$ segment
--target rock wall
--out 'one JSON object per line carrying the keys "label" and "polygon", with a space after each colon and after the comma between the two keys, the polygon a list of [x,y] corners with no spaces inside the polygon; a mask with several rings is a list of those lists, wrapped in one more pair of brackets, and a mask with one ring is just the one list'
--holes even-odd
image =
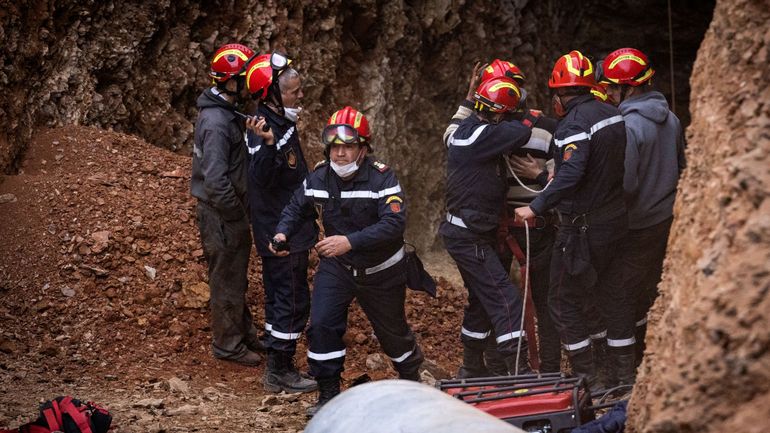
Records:
{"label": "rock wall", "polygon": [[[213,3],[196,1],[57,1],[12,2],[0,0],[0,85],[5,97],[0,100],[0,171],[13,172],[35,127],[82,124],[136,134],[154,144],[188,154],[196,112],[193,101],[206,83],[207,61],[219,45],[236,40],[263,51],[282,47],[293,56],[305,78],[305,110],[299,127],[312,164],[322,155],[317,133],[332,111],[347,103],[363,109],[373,125],[375,150],[381,158],[396,168],[410,199],[409,238],[422,247],[434,246],[443,206],[444,151],[439,137],[466,90],[467,76],[475,59],[513,58],[527,74],[532,105],[543,108],[547,100],[547,75],[556,56],[576,47],[599,56],[621,45],[636,45],[651,50],[654,60],[661,62],[659,76],[662,84],[667,80],[666,0],[605,1],[521,0],[496,1],[430,0],[420,2],[373,0],[270,1],[234,0]],[[674,1],[680,88],[686,98],[688,65],[710,16],[710,2]]]}
{"label": "rock wall", "polygon": [[629,423],[631,432],[765,432],[770,426],[770,269],[770,202],[767,198],[770,187],[770,92],[767,64],[770,57],[770,1],[718,1],[711,26],[699,51],[692,78],[692,123],[688,130],[688,168],[680,184],[661,295],[653,309],[648,349],[631,403]]}

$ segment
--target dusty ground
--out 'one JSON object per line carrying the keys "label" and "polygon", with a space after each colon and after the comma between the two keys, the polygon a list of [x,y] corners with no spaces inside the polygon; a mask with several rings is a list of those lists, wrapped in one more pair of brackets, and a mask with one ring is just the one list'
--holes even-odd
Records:
{"label": "dusty ground", "polygon": [[[154,147],[132,136],[83,127],[66,127],[40,132],[35,138],[19,175],[5,177],[0,187],[0,407],[0,427],[15,427],[35,414],[37,402],[65,393],[104,404],[112,411],[117,432],[190,431],[299,431],[305,423],[304,411],[315,396],[266,396],[260,382],[264,367],[248,368],[211,358],[209,348],[206,272],[194,219],[194,201],[189,194],[189,158]],[[408,317],[437,376],[457,368],[460,356],[457,338],[464,296],[441,278],[438,300],[414,291],[408,295]],[[364,373],[375,379],[395,377],[393,369],[380,357],[377,343],[358,307],[350,317],[348,359],[344,378],[346,386]],[[249,299],[258,324],[262,324],[260,269],[257,257],[252,258]],[[452,268],[451,262],[438,260],[431,269],[436,272]],[[304,340],[298,352],[304,353]]]}

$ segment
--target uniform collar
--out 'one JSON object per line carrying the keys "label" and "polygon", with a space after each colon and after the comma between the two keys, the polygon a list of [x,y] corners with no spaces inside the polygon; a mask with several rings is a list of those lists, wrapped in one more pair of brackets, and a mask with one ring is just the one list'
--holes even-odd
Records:
{"label": "uniform collar", "polygon": [[257,111],[262,115],[270,119],[271,122],[278,125],[282,127],[287,127],[287,125],[292,125],[293,123],[281,115],[272,110],[266,103],[260,102],[259,106]]}
{"label": "uniform collar", "polygon": [[591,101],[595,99],[593,95],[589,93],[590,94],[576,96],[576,97],[572,99],[565,105],[565,110],[569,111],[576,106],[583,103]]}

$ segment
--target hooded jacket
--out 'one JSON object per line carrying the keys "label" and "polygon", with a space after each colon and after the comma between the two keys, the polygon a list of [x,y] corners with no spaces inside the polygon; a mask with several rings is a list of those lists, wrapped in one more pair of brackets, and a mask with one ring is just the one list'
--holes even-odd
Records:
{"label": "hooded jacket", "polygon": [[629,216],[629,229],[642,229],[660,223],[673,215],[673,207],[679,175],[685,167],[684,140],[680,121],[670,110],[665,97],[658,91],[650,91],[625,100],[618,106],[625,120],[627,140],[625,160],[624,188]]}
{"label": "hooded jacket", "polygon": [[217,210],[225,221],[234,221],[245,217],[247,206],[247,152],[244,136],[244,122],[234,114],[235,106],[213,93],[210,87],[200,95],[197,101],[199,115],[195,126],[191,186],[192,195]]}

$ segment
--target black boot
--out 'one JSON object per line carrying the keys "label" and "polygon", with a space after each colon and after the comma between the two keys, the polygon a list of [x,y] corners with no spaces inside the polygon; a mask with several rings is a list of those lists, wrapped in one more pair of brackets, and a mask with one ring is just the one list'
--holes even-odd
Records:
{"label": "black boot", "polygon": [[635,346],[625,346],[620,348],[609,348],[610,359],[613,365],[615,374],[612,378],[611,386],[632,385],[635,383],[636,372],[635,351]]}
{"label": "black boot", "polygon": [[514,340],[514,353],[511,355],[505,358],[509,375],[526,375],[533,374],[533,370],[529,367],[529,354],[527,341],[522,338],[520,350],[518,357],[518,369],[516,362],[518,346],[518,341]]}
{"label": "black boot", "polygon": [[308,417],[312,417],[327,403],[333,398],[340,393],[340,376],[332,376],[334,377],[322,378],[317,378],[319,393],[316,404],[308,408],[306,413]]}
{"label": "black boot", "polygon": [[461,379],[479,377],[488,377],[490,374],[485,365],[484,358],[484,352],[483,341],[475,341],[471,343],[463,340],[463,365],[458,369],[457,378]]}
{"label": "black boot", "polygon": [[576,377],[583,377],[587,384],[590,391],[594,391],[599,389],[597,379],[595,366],[592,351],[590,347],[586,347],[577,351],[568,352],[570,363],[572,367],[572,375]]}
{"label": "black boot", "polygon": [[489,375],[494,376],[508,376],[508,368],[506,364],[505,358],[497,349],[497,344],[495,336],[490,336],[485,340],[484,359]]}
{"label": "black boot", "polygon": [[600,339],[592,339],[592,347],[594,363],[596,367],[596,389],[607,389],[612,380],[615,375],[613,363],[609,359],[606,337]]}
{"label": "black boot", "polygon": [[399,374],[399,378],[405,380],[409,380],[417,382],[421,382],[421,377],[419,371],[424,360],[424,356],[419,345],[416,344],[412,352],[408,358],[399,363],[393,362],[393,366]]}
{"label": "black boot", "polygon": [[317,383],[313,380],[301,376],[294,365],[292,353],[283,351],[269,350],[268,355],[268,362],[263,383],[266,391],[277,393],[284,391],[288,393],[303,393],[315,391],[318,387]]}

